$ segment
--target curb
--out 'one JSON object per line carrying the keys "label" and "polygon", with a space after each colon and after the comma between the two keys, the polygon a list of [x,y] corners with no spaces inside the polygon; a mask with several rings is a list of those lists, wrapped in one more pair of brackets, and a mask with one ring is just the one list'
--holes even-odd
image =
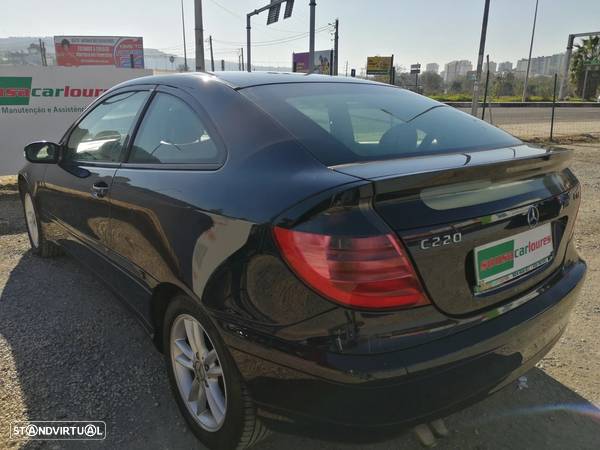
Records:
{"label": "curb", "polygon": [[[487,103],[487,107],[497,108],[498,107],[507,107],[530,108],[539,108],[552,107],[552,102],[501,102],[497,103]],[[557,102],[555,107],[589,107],[600,108],[600,102]],[[472,104],[471,102],[442,102],[448,105],[457,108],[470,108]],[[483,106],[483,102],[479,102],[479,107]]]}

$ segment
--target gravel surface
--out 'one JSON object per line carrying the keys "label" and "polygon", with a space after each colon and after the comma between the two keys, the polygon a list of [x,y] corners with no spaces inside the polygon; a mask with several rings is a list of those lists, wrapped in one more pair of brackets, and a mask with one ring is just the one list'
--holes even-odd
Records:
{"label": "gravel surface", "polygon": [[[10,217],[9,230],[0,235],[0,449],[34,448],[55,449],[96,448],[125,449],[180,449],[201,448],[185,426],[170,393],[162,358],[138,324],[110,291],[70,257],[42,260],[31,255],[16,193],[0,179],[0,219]],[[549,355],[527,374],[527,388],[513,384],[481,403],[447,418],[450,436],[439,441],[439,449],[598,449],[600,440],[600,399],[600,304],[598,297],[600,283],[600,145],[591,143],[575,145],[576,157],[573,167],[583,184],[583,202],[577,234],[578,245],[589,266],[588,277],[567,332]],[[345,444],[332,441],[341,437],[326,430],[305,430],[281,423],[273,423],[276,432],[259,449],[336,449],[340,448],[405,449],[420,448],[411,431],[391,436],[349,436]],[[106,420],[108,437],[104,442],[46,441],[14,441],[9,438],[9,423],[19,420],[87,420]],[[362,439],[381,439],[377,444],[364,444]]]}

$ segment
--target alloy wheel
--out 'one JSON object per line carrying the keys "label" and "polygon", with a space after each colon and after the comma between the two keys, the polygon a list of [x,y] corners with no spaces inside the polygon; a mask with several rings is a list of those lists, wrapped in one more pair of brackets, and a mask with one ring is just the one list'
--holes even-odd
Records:
{"label": "alloy wheel", "polygon": [[205,430],[213,432],[220,429],[225,419],[227,406],[227,394],[224,375],[217,351],[206,331],[195,318],[187,314],[182,314],[176,317],[171,328],[170,339],[170,348],[172,368],[181,397],[195,421]]}

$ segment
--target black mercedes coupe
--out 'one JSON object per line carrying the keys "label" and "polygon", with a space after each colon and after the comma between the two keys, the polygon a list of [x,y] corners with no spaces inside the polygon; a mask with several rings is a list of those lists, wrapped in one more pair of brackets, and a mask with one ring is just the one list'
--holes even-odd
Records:
{"label": "black mercedes coupe", "polygon": [[89,106],[58,143],[36,142],[25,147],[27,162],[18,179],[33,253],[46,258],[66,251],[96,273],[128,305],[165,355],[168,374],[177,403],[193,432],[210,448],[244,448],[254,444],[267,434],[263,418],[267,414],[360,428],[401,427],[427,423],[482,399],[526,372],[551,349],[564,331],[587,269],[572,243],[581,187],[569,167],[569,150],[536,148],[478,119],[430,99],[396,87],[352,78],[279,73],[222,72],[153,76],[128,81],[109,90]]}

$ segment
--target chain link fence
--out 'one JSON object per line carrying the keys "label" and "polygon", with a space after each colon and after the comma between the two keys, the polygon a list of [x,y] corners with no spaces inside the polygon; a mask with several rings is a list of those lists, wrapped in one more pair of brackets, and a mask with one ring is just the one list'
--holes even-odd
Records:
{"label": "chain link fence", "polygon": [[[551,134],[552,114],[552,105],[516,107],[492,105],[485,108],[485,120],[490,123],[503,129],[521,139],[526,140],[549,139]],[[555,110],[553,135],[555,139],[567,138],[581,136],[588,136],[600,138],[600,107],[590,106],[557,106]],[[470,108],[466,108],[461,105],[460,110],[470,113]],[[482,114],[482,108],[479,108],[479,118]]]}

